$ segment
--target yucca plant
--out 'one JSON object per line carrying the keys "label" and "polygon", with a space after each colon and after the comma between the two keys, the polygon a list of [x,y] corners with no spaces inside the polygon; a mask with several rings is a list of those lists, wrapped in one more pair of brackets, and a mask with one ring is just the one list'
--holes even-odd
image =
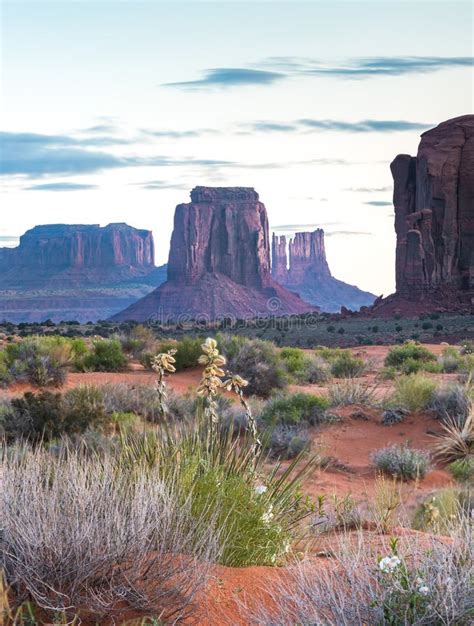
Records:
{"label": "yucca plant", "polygon": [[446,461],[452,461],[460,459],[468,459],[474,457],[474,414],[472,411],[462,424],[457,419],[451,418],[446,419],[441,425],[443,430],[442,434],[433,435],[436,440],[434,447],[435,453],[437,457]]}

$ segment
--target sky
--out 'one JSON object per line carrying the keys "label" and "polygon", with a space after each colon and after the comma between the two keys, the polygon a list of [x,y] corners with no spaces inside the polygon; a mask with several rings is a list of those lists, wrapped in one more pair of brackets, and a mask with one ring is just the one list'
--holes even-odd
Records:
{"label": "sky", "polygon": [[416,154],[420,134],[444,120],[473,112],[473,5],[469,3],[426,1],[291,1],[143,2],[130,0],[56,1],[1,1],[2,68],[0,146],[0,245],[15,246],[19,235],[36,224],[125,222],[136,227],[154,230],[157,265],[167,261],[175,204],[189,201],[189,191],[196,185],[254,187],[267,207],[271,229],[281,235],[324,227],[329,265],[334,276],[378,295],[393,292],[395,243],[390,163],[398,153]]}

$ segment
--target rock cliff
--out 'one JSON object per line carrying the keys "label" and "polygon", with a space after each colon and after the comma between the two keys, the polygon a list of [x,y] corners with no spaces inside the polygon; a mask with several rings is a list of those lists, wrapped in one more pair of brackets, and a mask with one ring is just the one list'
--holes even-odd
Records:
{"label": "rock cliff", "polygon": [[287,256],[287,241],[285,236],[277,236],[273,233],[272,244],[272,275],[274,279],[287,288],[299,293],[304,300],[320,307],[323,311],[338,312],[343,307],[354,310],[372,304],[375,298],[373,294],[366,292],[332,277],[326,257],[323,229],[318,229],[313,232],[299,232],[288,242],[289,260]]}
{"label": "rock cliff", "polygon": [[474,289],[474,115],[467,115],[443,122],[436,127],[422,134],[417,156],[398,155],[390,165],[394,183],[395,230],[397,238],[396,251],[396,293],[380,303],[380,309],[401,306],[447,309],[469,308],[473,305]]}
{"label": "rock cliff", "polygon": [[72,319],[83,321],[104,319],[147,294],[164,280],[163,269],[155,267],[153,237],[151,231],[135,229],[125,224],[111,224],[102,228],[98,225],[48,225],[36,226],[21,237],[19,246],[15,248],[0,248],[0,318],[15,322]]}
{"label": "rock cliff", "polygon": [[113,318],[117,320],[138,320],[156,319],[160,321],[201,319],[210,320],[227,317],[241,319],[259,316],[280,315],[306,312],[315,308],[281,286],[272,279],[270,269],[270,253],[268,219],[264,204],[259,201],[258,194],[251,188],[223,188],[195,187],[191,193],[191,202],[176,207],[168,264],[168,280],[155,291]]}

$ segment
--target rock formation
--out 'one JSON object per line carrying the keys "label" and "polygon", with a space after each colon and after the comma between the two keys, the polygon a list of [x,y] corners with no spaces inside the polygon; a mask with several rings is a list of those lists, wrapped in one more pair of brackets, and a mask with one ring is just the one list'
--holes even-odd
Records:
{"label": "rock formation", "polygon": [[22,236],[18,248],[0,248],[0,318],[12,321],[41,321],[48,318],[58,321],[65,319],[75,319],[82,321],[105,319],[149,292],[164,280],[163,271],[155,267],[153,235],[150,231],[136,229],[122,223],[109,225],[102,228],[98,225],[43,225],[34,227]]}
{"label": "rock formation", "polygon": [[378,304],[380,312],[398,307],[424,309],[468,309],[473,305],[474,289],[474,115],[467,115],[446,121],[422,134],[417,156],[398,155],[390,165],[394,183],[395,229],[397,238],[396,257],[396,293]]}
{"label": "rock formation", "polygon": [[296,233],[293,239],[289,239],[289,263],[287,257],[287,241],[285,236],[277,236],[273,233],[272,244],[272,275],[274,279],[287,288],[299,293],[304,300],[320,307],[323,311],[338,312],[343,307],[355,310],[372,303],[376,299],[374,295],[347,284],[332,277],[326,258],[323,229],[318,229],[313,232],[304,232]]}
{"label": "rock formation", "polygon": [[268,219],[264,204],[259,201],[258,194],[251,188],[223,188],[197,187],[191,191],[191,202],[176,206],[168,266],[168,281],[146,297],[112,319],[119,320],[132,320],[142,321],[153,318],[161,321],[198,319],[211,320],[227,317],[241,319],[262,316],[302,313],[314,309],[294,294],[280,286],[272,279],[270,271],[270,253]]}

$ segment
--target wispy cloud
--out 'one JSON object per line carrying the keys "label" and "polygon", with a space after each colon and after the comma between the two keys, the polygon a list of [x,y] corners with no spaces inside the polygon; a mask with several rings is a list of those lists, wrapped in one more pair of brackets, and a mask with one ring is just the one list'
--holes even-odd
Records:
{"label": "wispy cloud", "polygon": [[433,72],[451,68],[470,67],[474,66],[474,57],[470,56],[443,57],[435,56],[407,56],[405,57],[371,57],[353,58],[340,63],[328,63],[318,59],[291,57],[273,57],[265,59],[261,66],[284,72],[288,75],[301,75],[323,77],[332,77],[342,79],[367,79],[376,77],[395,76]]}
{"label": "wispy cloud", "polygon": [[206,134],[218,134],[217,130],[205,128],[201,128],[199,129],[187,130],[183,131],[171,130],[157,130],[143,129],[140,131],[142,136],[146,138],[161,138],[180,139],[193,138],[200,137]]}
{"label": "wispy cloud", "polygon": [[342,230],[337,231],[327,232],[326,231],[325,236],[329,237],[340,236],[369,236],[373,234],[372,232],[360,231]]}
{"label": "wispy cloud", "polygon": [[393,203],[390,201],[374,200],[372,201],[366,201],[364,204],[372,206],[380,207],[387,206],[392,206]]}
{"label": "wispy cloud", "polygon": [[317,119],[306,118],[288,122],[270,121],[257,121],[250,124],[243,125],[242,128],[252,132],[275,133],[289,133],[315,131],[315,132],[324,131],[359,133],[369,133],[378,132],[387,133],[391,132],[412,131],[424,130],[433,126],[433,124],[422,122],[416,122],[404,120],[380,120],[370,119],[358,121],[349,121],[330,119]]}
{"label": "wispy cloud", "polygon": [[392,187],[388,186],[383,186],[385,187],[358,187],[346,188],[342,191],[346,191],[360,193],[380,193],[387,192],[392,190]]}
{"label": "wispy cloud", "polygon": [[165,181],[157,180],[153,180],[149,181],[145,181],[141,183],[132,183],[135,185],[139,186],[144,189],[151,190],[189,190],[189,185],[182,183],[173,183]]}
{"label": "wispy cloud", "polygon": [[300,232],[313,231],[320,228],[339,225],[342,223],[338,221],[332,222],[322,222],[315,224],[289,224],[270,226],[270,230],[276,232],[289,233]]}
{"label": "wispy cloud", "polygon": [[262,70],[242,68],[215,68],[205,70],[202,78],[195,80],[166,83],[161,86],[183,89],[196,89],[225,88],[238,86],[259,85],[268,85],[285,78],[284,74],[278,72]]}
{"label": "wispy cloud", "polygon": [[37,184],[29,186],[24,188],[25,190],[46,191],[56,191],[60,192],[67,191],[75,191],[96,189],[98,185],[87,184],[68,182],[53,182],[51,183]]}

